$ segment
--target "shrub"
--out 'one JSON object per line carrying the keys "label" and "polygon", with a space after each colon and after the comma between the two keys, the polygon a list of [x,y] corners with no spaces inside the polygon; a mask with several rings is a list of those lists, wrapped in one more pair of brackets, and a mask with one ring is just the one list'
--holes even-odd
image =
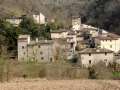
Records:
{"label": "shrub", "polygon": [[78,67],[74,67],[70,64],[64,64],[56,63],[58,64],[54,63],[56,64],[49,64],[47,67],[47,73],[46,74],[48,79],[79,79],[88,78],[88,73],[87,69],[83,69]]}
{"label": "shrub", "polygon": [[106,64],[105,63],[101,61],[102,62],[99,62],[95,65],[90,68],[89,69],[89,77],[92,79],[112,79],[112,72],[110,68],[106,66]]}
{"label": "shrub", "polygon": [[97,75],[95,69],[92,67],[90,67],[88,68],[89,72],[89,79],[96,79],[97,77]]}
{"label": "shrub", "polygon": [[118,80],[120,80],[120,72],[113,72],[113,79]]}

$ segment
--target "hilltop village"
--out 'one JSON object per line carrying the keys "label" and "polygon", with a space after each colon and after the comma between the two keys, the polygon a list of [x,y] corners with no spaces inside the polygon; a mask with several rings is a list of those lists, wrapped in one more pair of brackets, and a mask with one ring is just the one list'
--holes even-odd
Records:
{"label": "hilltop village", "polygon": [[[106,31],[106,30],[91,26],[91,25],[82,24],[80,16],[73,16],[71,20],[72,27],[68,29],[60,28],[62,29],[56,30],[51,30],[50,35],[51,33],[51,40],[45,40],[37,38],[37,36],[35,40],[32,40],[30,35],[19,35],[18,40],[18,61],[28,61],[43,62],[48,63],[60,61],[67,61],[71,60],[78,65],[83,65],[81,66],[87,67],[91,65],[93,65],[101,61],[105,62],[106,66],[107,65],[110,63],[115,62],[120,63],[120,59],[119,55],[120,51],[120,36]],[[37,24],[46,24],[47,22],[47,20],[43,13],[39,13],[34,15],[33,14],[33,18]],[[8,18],[5,20],[16,26],[18,26],[22,20],[23,19],[19,17],[16,17],[12,18]],[[51,22],[54,22],[54,19],[52,19]]]}

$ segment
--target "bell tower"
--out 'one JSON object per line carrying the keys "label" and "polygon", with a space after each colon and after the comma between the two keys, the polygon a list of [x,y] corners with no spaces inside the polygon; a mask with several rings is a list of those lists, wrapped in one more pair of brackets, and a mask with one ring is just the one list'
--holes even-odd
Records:
{"label": "bell tower", "polygon": [[73,17],[72,18],[72,30],[77,31],[81,29],[81,18],[76,16],[75,16]]}

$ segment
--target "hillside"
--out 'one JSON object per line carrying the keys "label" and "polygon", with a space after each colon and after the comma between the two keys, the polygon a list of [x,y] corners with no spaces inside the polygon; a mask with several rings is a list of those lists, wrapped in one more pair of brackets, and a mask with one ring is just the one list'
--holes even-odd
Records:
{"label": "hillside", "polygon": [[82,1],[84,0],[68,0],[70,1],[66,0],[43,0],[45,1],[41,0],[0,0],[0,9],[4,12],[1,12],[1,16],[3,14],[7,14],[5,13],[13,15],[15,15],[13,14],[17,15],[25,13],[32,13],[36,11],[41,11],[46,14],[54,14],[59,12],[59,14],[62,13],[58,11],[66,12],[66,10],[70,11],[68,10],[73,9],[71,12],[75,10],[76,9],[78,9],[77,11],[79,12],[80,7],[81,8],[83,8],[85,3],[89,1],[88,0]]}
{"label": "hillside", "polygon": [[44,13],[47,17],[51,18],[56,18],[62,22],[66,24],[70,23],[70,19],[71,15],[81,15],[83,23],[91,24],[97,27],[103,28],[110,31],[120,34],[120,30],[119,32],[120,26],[120,1],[118,0],[0,0],[0,16],[3,17],[11,15],[16,15],[18,16],[24,14],[30,14],[35,12],[39,12],[40,11]]}
{"label": "hillside", "polygon": [[88,8],[86,10],[86,14],[84,14],[85,20],[86,18],[85,22],[89,24],[91,24],[97,27],[103,28],[110,31],[114,33],[120,34],[120,30],[119,32],[120,26],[120,0],[96,0],[89,4]]}
{"label": "hillside", "polygon": [[80,13],[84,13],[84,9],[89,0],[0,0],[0,16],[3,17],[7,16],[14,15],[18,16],[22,14],[30,14],[36,12],[40,12],[40,11],[48,17],[50,18],[53,17],[51,18],[56,18],[60,20],[62,21],[60,22],[68,22],[69,18],[71,15],[75,15]]}

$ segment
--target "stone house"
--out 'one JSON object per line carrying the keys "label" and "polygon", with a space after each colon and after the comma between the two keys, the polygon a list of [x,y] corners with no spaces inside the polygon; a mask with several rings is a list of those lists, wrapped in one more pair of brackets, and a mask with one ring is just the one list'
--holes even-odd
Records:
{"label": "stone house", "polygon": [[53,41],[43,40],[42,41],[36,42],[31,43],[27,45],[28,49],[27,47],[28,51],[27,52],[28,56],[28,60],[36,60],[36,62],[54,62],[54,56],[53,49],[54,51],[53,45]]}
{"label": "stone house", "polygon": [[22,21],[22,17],[17,17],[13,16],[15,17],[6,18],[5,20],[10,23],[14,25],[14,26],[18,26],[21,22]]}
{"label": "stone house", "polygon": [[73,51],[74,53],[75,51],[75,49],[77,45],[77,37],[75,32],[73,31],[69,31],[67,37],[67,44],[68,42],[70,46]]}
{"label": "stone house", "polygon": [[90,29],[90,33],[92,37],[97,37],[99,34],[99,30],[95,29]]}
{"label": "stone house", "polygon": [[33,14],[33,20],[38,24],[46,24],[46,20],[47,22],[45,15],[41,13],[35,13],[37,14]]}
{"label": "stone house", "polygon": [[63,39],[56,39],[52,40],[54,41],[54,47],[55,59],[56,61],[60,60],[64,60],[67,59],[69,51],[70,48],[69,48],[66,38],[61,38]]}
{"label": "stone house", "polygon": [[72,29],[73,31],[77,31],[81,29],[81,18],[79,17],[74,16],[73,18],[72,16]]}
{"label": "stone house", "polygon": [[84,36],[82,35],[76,35],[77,41],[78,42],[80,42],[84,40]]}
{"label": "stone house", "polygon": [[62,29],[58,30],[51,31],[51,38],[54,39],[61,39],[59,38],[63,39],[61,38],[66,38],[68,33],[68,30]]}
{"label": "stone house", "polygon": [[87,48],[79,52],[79,63],[84,67],[88,67],[98,63],[98,62],[102,61],[106,63],[106,65],[107,65],[112,62],[113,62],[114,56],[114,55],[113,51],[105,49],[97,48]]}
{"label": "stone house", "polygon": [[120,36],[116,35],[117,34],[107,33],[107,34],[103,36],[101,35],[95,38],[96,45],[97,43],[99,47],[108,49],[114,51],[116,53],[120,51]]}
{"label": "stone house", "polygon": [[32,41],[30,40],[30,36],[28,35],[20,35],[18,39],[18,61],[28,61],[43,62],[54,62],[54,48],[53,41],[49,40],[41,40],[43,41],[39,40],[41,41],[35,40],[37,41]]}
{"label": "stone house", "polygon": [[23,60],[27,60],[27,46],[30,42],[30,35],[20,35],[18,38],[18,59],[19,61]]}
{"label": "stone house", "polygon": [[87,43],[83,40],[84,41],[81,41],[77,42],[77,45],[76,49],[77,51],[82,50],[88,47]]}

